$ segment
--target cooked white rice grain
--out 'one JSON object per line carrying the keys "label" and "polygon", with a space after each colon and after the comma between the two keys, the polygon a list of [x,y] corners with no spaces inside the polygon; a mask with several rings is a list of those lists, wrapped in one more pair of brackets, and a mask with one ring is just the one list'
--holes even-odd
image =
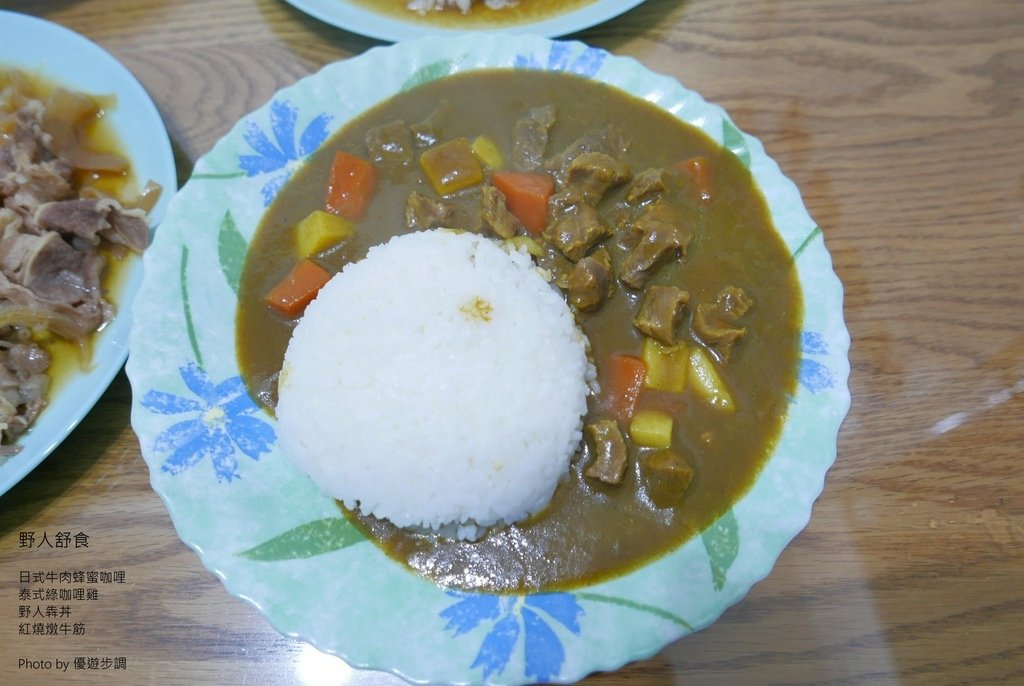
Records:
{"label": "cooked white rice grain", "polygon": [[401,236],[371,249],[364,260],[349,265],[323,288],[296,328],[288,347],[279,384],[278,431],[281,448],[327,495],[402,527],[456,528],[471,536],[472,527],[514,522],[542,509],[549,501],[579,443],[588,387],[587,345],[561,295],[540,276],[525,253],[507,253],[486,237],[437,229]]}

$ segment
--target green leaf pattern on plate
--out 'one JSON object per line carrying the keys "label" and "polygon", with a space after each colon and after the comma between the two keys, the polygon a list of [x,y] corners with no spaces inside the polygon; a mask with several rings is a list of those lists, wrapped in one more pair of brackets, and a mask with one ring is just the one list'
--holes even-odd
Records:
{"label": "green leaf pattern on plate", "polygon": [[673,613],[655,606],[619,597],[589,592],[578,592],[574,594],[582,600],[607,603],[654,615],[674,623],[688,631],[693,631],[694,627],[684,619]]}
{"label": "green leaf pattern on plate", "polygon": [[749,168],[751,163],[751,158],[750,151],[744,136],[728,118],[723,118],[722,125],[722,138],[724,147],[728,149],[736,155],[744,165]]}
{"label": "green leaf pattern on plate", "polygon": [[816,238],[822,235],[821,227],[815,226],[813,229],[801,243],[793,253],[792,258],[795,262],[799,257]]}
{"label": "green leaf pattern on plate", "polygon": [[718,592],[725,586],[727,573],[737,557],[740,547],[740,540],[737,521],[731,508],[713,524],[701,533],[701,538],[708,555],[711,568],[713,585]]}
{"label": "green leaf pattern on plate", "polygon": [[247,243],[238,230],[230,210],[225,213],[219,228],[218,243],[218,253],[221,269],[228,283],[237,296],[242,272],[248,247]]}
{"label": "green leaf pattern on plate", "polygon": [[203,358],[199,347],[197,334],[192,315],[190,299],[188,288],[187,276],[189,257],[189,251],[187,246],[183,245],[181,249],[180,266],[179,270],[180,290],[188,339],[195,359],[200,368],[204,367]]}
{"label": "green leaf pattern on plate", "polygon": [[405,91],[428,82],[432,81],[452,73],[455,60],[445,59],[430,63],[418,69],[407,79],[401,84],[401,90]]}
{"label": "green leaf pattern on plate", "polygon": [[333,552],[367,540],[363,533],[344,517],[334,517],[315,520],[295,527],[275,537],[238,554],[251,560],[268,562],[306,558]]}

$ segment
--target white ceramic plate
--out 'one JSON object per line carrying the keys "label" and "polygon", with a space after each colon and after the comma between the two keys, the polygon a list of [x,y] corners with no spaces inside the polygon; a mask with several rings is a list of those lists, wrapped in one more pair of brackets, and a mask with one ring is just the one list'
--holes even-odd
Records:
{"label": "white ceramic plate", "polygon": [[[652,655],[668,643],[709,624],[769,572],[783,547],[805,526],[836,452],[837,430],[848,408],[849,339],[842,316],[842,290],[819,230],[805,210],[797,188],[783,176],[758,141],[739,131],[724,112],[670,78],[652,73],[636,62],[579,44],[525,36],[470,34],[460,37],[428,37],[373,50],[332,65],[275,94],[269,103],[245,117],[197,164],[192,177],[175,199],[150,251],[145,254],[146,276],[135,307],[128,372],[133,388],[132,420],[156,491],[164,498],[179,534],[233,594],[253,604],[284,634],[298,637],[357,666],[390,671],[417,683],[500,684],[572,681]],[[732,151],[750,169],[766,199],[775,226],[792,253],[804,300],[801,373],[777,447],[752,489],[712,526],[670,553],[620,577],[563,592],[516,595],[465,594],[438,587],[384,555],[344,518],[335,504],[293,467],[277,446],[274,421],[251,401],[239,376],[235,324],[239,272],[266,205],[308,155],[350,119],[401,90],[450,74],[484,68],[566,71],[612,85],[674,113]]]}
{"label": "white ceramic plate", "polygon": [[[369,37],[387,41],[397,41],[419,37],[426,34],[443,35],[456,35],[470,31],[432,25],[411,18],[407,21],[384,13],[373,12],[348,0],[285,0],[290,4],[300,10],[329,24]],[[550,37],[562,36],[591,27],[609,20],[642,3],[645,0],[596,0],[575,10],[534,22],[504,26],[488,27],[492,30],[500,29],[507,33],[522,33]]]}
{"label": "white ceramic plate", "polygon": [[[95,95],[116,95],[116,105],[107,117],[141,184],[152,179],[165,189],[151,216],[153,227],[164,214],[177,185],[173,153],[162,119],[148,94],[132,74],[105,50],[82,36],[56,24],[33,17],[0,10],[0,68],[15,68],[39,75],[71,89]],[[134,258],[118,291],[110,297],[120,310],[114,320],[96,337],[91,364],[87,370],[64,382],[56,396],[28,432],[19,439],[20,453],[0,462],[0,494],[4,493],[46,458],[91,409],[125,361],[130,320],[128,307],[142,280],[142,261]]]}

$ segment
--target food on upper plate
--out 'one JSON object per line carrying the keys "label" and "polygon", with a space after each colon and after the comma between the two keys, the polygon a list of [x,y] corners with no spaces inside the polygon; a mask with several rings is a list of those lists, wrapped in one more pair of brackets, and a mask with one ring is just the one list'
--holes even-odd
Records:
{"label": "food on upper plate", "polygon": [[368,11],[392,17],[400,21],[419,23],[429,26],[460,29],[471,28],[490,28],[517,25],[545,20],[576,10],[596,1],[594,0],[347,0],[351,3],[363,7]]}
{"label": "food on upper plate", "polygon": [[147,215],[160,191],[150,184],[141,195],[134,194],[129,160],[117,152],[114,136],[103,124],[104,100],[56,86],[17,70],[0,70],[0,435],[0,455],[11,455],[19,449],[12,441],[31,427],[53,391],[53,356],[72,353],[87,362],[90,337],[114,316],[114,306],[106,296],[111,267],[129,253],[143,252],[149,240]]}
{"label": "food on upper plate", "polygon": [[529,254],[504,251],[486,235],[430,229],[395,237],[334,276],[306,309],[288,345],[279,382],[278,437],[282,450],[330,496],[399,526],[438,530],[462,538],[476,538],[480,528],[517,521],[544,508],[565,472],[578,445],[588,392],[585,342],[564,299],[536,272]]}
{"label": "food on upper plate", "polygon": [[[407,5],[408,9],[416,12],[423,13],[433,11],[439,11],[450,8],[458,10],[463,13],[469,12],[474,0],[408,0]],[[483,0],[482,4],[491,9],[495,10],[508,8],[519,4],[520,0]],[[477,0],[477,5],[481,3]]]}
{"label": "food on upper plate", "polygon": [[[609,86],[564,73],[498,69],[454,75],[402,92],[351,121],[316,152],[279,193],[254,235],[242,276],[237,324],[238,360],[249,389],[262,404],[273,409],[285,349],[304,308],[334,273],[365,258],[370,247],[406,233],[447,226],[527,255],[574,314],[597,374],[583,419],[582,437],[548,505],[519,523],[492,527],[476,541],[401,526],[350,506],[342,510],[389,555],[442,586],[518,592],[571,587],[621,574],[671,550],[714,522],[749,488],[774,447],[796,384],[801,297],[791,257],[772,225],[763,197],[740,159],[668,112]],[[429,396],[438,380],[413,373],[388,376],[419,362],[415,348],[393,363],[375,357],[365,378],[390,380],[365,390],[381,394],[380,405]],[[439,404],[435,425],[414,430],[425,453],[445,445],[451,422],[468,437],[496,430]],[[490,375],[458,374],[486,340],[461,339],[448,350],[448,370],[457,390],[488,383]],[[524,385],[541,384],[540,369],[522,362],[514,348],[533,343],[531,331],[504,336],[510,375]],[[365,321],[359,334],[391,350],[402,350],[400,333]],[[304,353],[322,367],[358,351],[340,343]],[[398,301],[413,280],[406,267],[376,287]],[[348,405],[337,397],[310,399],[325,404],[318,424],[327,424]],[[541,421],[540,410],[511,405],[505,411],[527,414],[526,421]],[[333,237],[309,240],[309,223],[323,224]],[[422,486],[396,475],[395,491]],[[382,424],[366,420],[362,432],[391,431]],[[318,213],[332,216],[343,229],[331,229]],[[431,262],[425,255],[418,268],[430,274]],[[497,384],[485,390],[498,398],[504,390]]]}

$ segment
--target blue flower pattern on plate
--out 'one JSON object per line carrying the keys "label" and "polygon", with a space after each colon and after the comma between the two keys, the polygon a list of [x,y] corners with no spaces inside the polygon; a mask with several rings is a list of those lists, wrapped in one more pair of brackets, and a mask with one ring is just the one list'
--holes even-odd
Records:
{"label": "blue flower pattern on plate", "polygon": [[495,673],[502,673],[508,664],[522,637],[525,656],[525,677],[542,682],[558,677],[565,658],[565,650],[559,637],[550,624],[552,619],[578,637],[581,631],[580,618],[584,612],[574,595],[567,593],[550,593],[520,596],[477,595],[449,592],[457,601],[439,614],[447,621],[445,629],[457,637],[470,631],[485,622],[494,623],[485,636],[471,668],[482,669],[484,679]]}
{"label": "blue flower pattern on plate", "polygon": [[310,121],[303,131],[296,146],[295,136],[298,114],[296,108],[286,101],[272,101],[270,108],[270,129],[274,138],[274,142],[254,120],[246,121],[243,138],[258,154],[239,156],[239,165],[249,177],[278,172],[265,183],[261,190],[265,207],[269,204],[291,176],[293,163],[301,160],[318,148],[328,138],[327,126],[332,117],[322,113]]}
{"label": "blue flower pattern on plate", "polygon": [[190,362],[179,368],[179,372],[188,389],[195,395],[195,399],[152,389],[143,396],[142,405],[154,412],[167,415],[188,414],[194,415],[170,426],[155,437],[153,448],[157,453],[171,453],[162,466],[162,470],[173,475],[189,469],[209,455],[218,480],[230,482],[239,476],[236,452],[240,451],[255,461],[264,453],[268,452],[275,440],[274,429],[266,422],[251,415],[259,410],[248,394],[240,376],[234,376],[215,385],[204,369]]}
{"label": "blue flower pattern on plate", "polygon": [[[800,360],[799,382],[813,393],[832,387],[836,384],[836,377],[833,371],[817,361],[805,356]],[[807,355],[828,355],[828,348],[825,338],[820,332],[804,331],[801,335],[801,352]]]}
{"label": "blue flower pattern on plate", "polygon": [[606,58],[608,53],[604,50],[593,48],[586,48],[580,53],[574,57],[575,48],[571,43],[554,43],[551,47],[545,62],[541,62],[535,54],[525,55],[517,55],[514,61],[515,69],[533,69],[569,72],[588,77],[594,77],[600,69]]}

